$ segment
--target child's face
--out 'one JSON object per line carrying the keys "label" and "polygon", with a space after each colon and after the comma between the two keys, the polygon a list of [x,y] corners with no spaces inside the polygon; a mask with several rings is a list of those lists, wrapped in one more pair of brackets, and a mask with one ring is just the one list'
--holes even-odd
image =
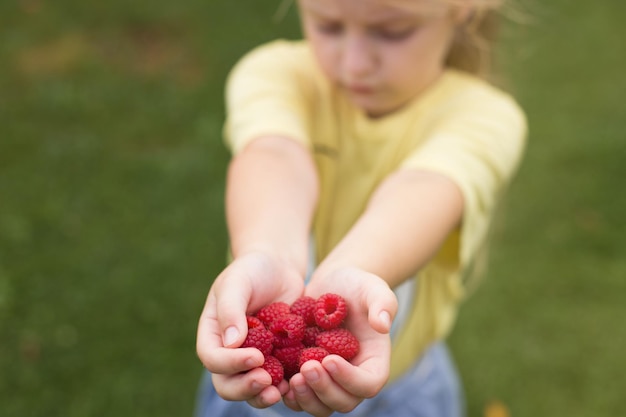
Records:
{"label": "child's face", "polygon": [[420,93],[441,74],[446,56],[454,31],[457,18],[451,7],[441,0],[299,0],[300,11],[305,35],[310,42],[324,72],[347,96],[357,106],[373,117],[385,115],[400,108]]}

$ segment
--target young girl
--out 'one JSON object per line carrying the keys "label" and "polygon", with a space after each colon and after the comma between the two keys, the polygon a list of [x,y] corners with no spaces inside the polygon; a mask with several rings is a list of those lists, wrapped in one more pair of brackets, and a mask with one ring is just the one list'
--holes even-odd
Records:
{"label": "young girl", "polygon": [[[305,37],[303,41],[275,41],[253,50],[234,68],[227,86],[228,117],[224,135],[234,155],[228,171],[226,205],[233,260],[212,285],[198,326],[197,352],[208,372],[200,391],[198,417],[292,416],[303,410],[315,416],[327,416],[335,411],[369,417],[395,416],[454,417],[464,415],[461,387],[442,339],[451,331],[467,275],[481,253],[496,203],[519,164],[525,141],[525,117],[512,98],[478,77],[485,57],[484,39],[479,36],[496,4],[490,0],[298,0]],[[269,374],[258,367],[265,361],[260,351],[252,348],[238,349],[247,335],[246,315],[274,301],[292,302],[303,294],[315,297],[328,292],[341,294],[350,306],[348,327],[362,343],[360,353],[350,363],[333,354],[321,362],[308,361],[290,381],[273,387]]]}

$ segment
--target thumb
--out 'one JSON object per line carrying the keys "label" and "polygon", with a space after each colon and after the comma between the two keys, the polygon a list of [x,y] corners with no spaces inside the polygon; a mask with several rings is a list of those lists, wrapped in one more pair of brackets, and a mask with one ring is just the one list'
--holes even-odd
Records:
{"label": "thumb", "polygon": [[397,299],[394,293],[384,281],[379,280],[376,284],[369,286],[367,291],[366,300],[368,307],[368,321],[373,329],[380,333],[389,333],[392,323],[397,311],[398,306]]}
{"label": "thumb", "polygon": [[215,293],[216,313],[217,320],[221,333],[224,347],[239,347],[243,342],[247,334],[247,327],[246,313],[249,302],[249,291],[243,290],[238,286],[228,285]]}

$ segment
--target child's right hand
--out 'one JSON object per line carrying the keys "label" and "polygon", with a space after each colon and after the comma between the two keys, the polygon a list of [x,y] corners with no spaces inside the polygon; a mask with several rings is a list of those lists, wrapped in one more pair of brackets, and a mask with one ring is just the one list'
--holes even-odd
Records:
{"label": "child's right hand", "polygon": [[277,388],[271,385],[271,377],[265,370],[257,369],[263,362],[263,354],[255,348],[237,348],[244,342],[247,332],[246,314],[276,301],[291,303],[303,294],[304,286],[304,279],[297,270],[265,253],[249,253],[236,259],[217,277],[210,290],[198,325],[197,344],[197,354],[204,365],[213,375],[213,383],[218,394],[224,399],[237,401],[245,400],[257,408],[267,407],[279,401],[289,387],[285,382]]}
{"label": "child's right hand", "polygon": [[382,278],[355,267],[344,267],[330,273],[316,272],[306,289],[306,295],[316,298],[325,293],[335,293],[341,295],[348,303],[348,315],[344,325],[360,341],[360,352],[349,362],[337,355],[329,355],[320,362],[310,361],[303,365],[301,373],[294,375],[290,381],[290,389],[284,397],[285,404],[292,409],[298,411],[305,411],[316,417],[325,417],[337,411],[346,413],[355,408],[360,402],[377,394],[383,387],[389,375],[391,348],[391,341],[388,333],[397,310],[397,300],[393,292]]}

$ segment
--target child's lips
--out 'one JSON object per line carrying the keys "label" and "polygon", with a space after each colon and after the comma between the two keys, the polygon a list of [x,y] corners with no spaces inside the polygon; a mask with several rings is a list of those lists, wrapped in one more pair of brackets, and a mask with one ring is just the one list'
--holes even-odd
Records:
{"label": "child's lips", "polygon": [[360,95],[369,95],[373,93],[375,89],[371,86],[358,84],[351,84],[346,86],[346,89],[353,94]]}

